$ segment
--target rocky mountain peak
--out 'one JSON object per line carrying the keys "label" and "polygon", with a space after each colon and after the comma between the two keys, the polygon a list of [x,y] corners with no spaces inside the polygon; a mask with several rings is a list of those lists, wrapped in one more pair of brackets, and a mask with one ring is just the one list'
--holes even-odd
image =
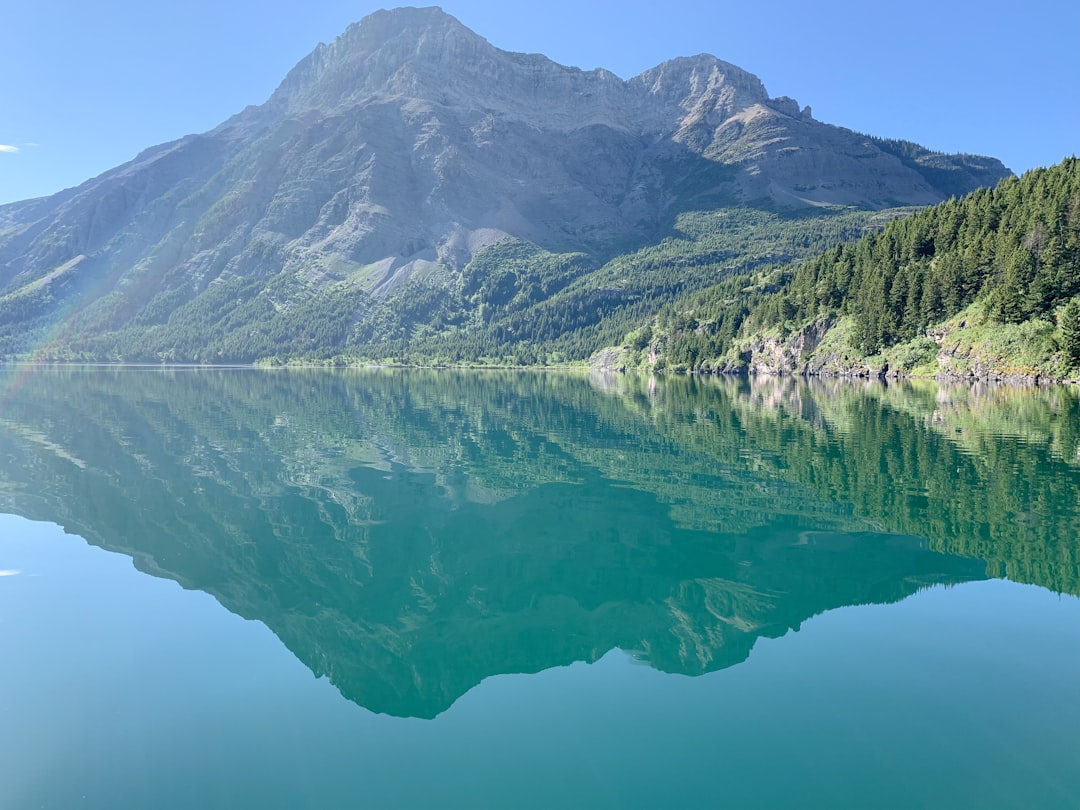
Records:
{"label": "rocky mountain peak", "polygon": [[291,117],[313,110],[323,114],[392,101],[414,100],[422,106],[508,117],[545,129],[567,131],[594,124],[604,124],[622,130],[638,129],[627,115],[628,99],[634,93],[626,82],[603,68],[589,71],[557,64],[541,54],[515,53],[499,49],[438,8],[405,8],[377,12],[352,25],[330,45],[321,45],[291,71],[265,107]]}
{"label": "rocky mountain peak", "polygon": [[350,26],[329,45],[321,43],[289,73],[271,98],[270,105],[291,108],[336,105],[365,90],[392,89],[394,75],[407,65],[448,63],[456,58],[495,50],[486,40],[466,28],[455,18],[436,7],[420,8],[407,7],[375,12]]}
{"label": "rocky mountain peak", "polygon": [[681,57],[667,61],[643,73],[631,80],[630,84],[644,88],[652,95],[669,102],[678,102],[687,112],[704,103],[712,106],[727,116],[752,104],[767,101],[769,97],[764,85],[756,76],[738,67],[708,54],[700,54],[692,57]]}
{"label": "rocky mountain peak", "polygon": [[302,115],[307,109],[326,113],[393,99],[416,99],[428,104],[511,116],[546,129],[571,130],[597,124],[636,134],[672,134],[689,121],[715,126],[745,108],[770,101],[765,87],[755,75],[708,54],[672,59],[627,81],[604,69],[585,71],[556,63],[541,55],[502,51],[437,7],[411,8],[378,11],[351,26],[329,45],[320,45],[291,71],[266,106],[288,115]]}

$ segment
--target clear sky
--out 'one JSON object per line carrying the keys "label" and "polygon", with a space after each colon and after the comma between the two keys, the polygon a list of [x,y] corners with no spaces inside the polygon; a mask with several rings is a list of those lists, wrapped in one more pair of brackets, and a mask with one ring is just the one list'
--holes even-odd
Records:
{"label": "clear sky", "polygon": [[[626,79],[675,56],[708,52],[760,76],[772,96],[787,95],[812,106],[816,119],[881,136],[909,139],[939,151],[992,154],[1018,173],[1080,153],[1080,4],[1073,0],[852,2],[848,0],[679,0],[608,2],[604,0],[550,0],[526,5],[489,0],[444,0],[442,7],[501,49],[543,53],[558,62],[583,68],[604,67]],[[58,192],[126,161],[146,147],[210,129],[246,105],[264,102],[288,70],[320,41],[329,42],[350,23],[387,4],[342,0],[93,0],[15,0],[0,9],[0,203]]]}

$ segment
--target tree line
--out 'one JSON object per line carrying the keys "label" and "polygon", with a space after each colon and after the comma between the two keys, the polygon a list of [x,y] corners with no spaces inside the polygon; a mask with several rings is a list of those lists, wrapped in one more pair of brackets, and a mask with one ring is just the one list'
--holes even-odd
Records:
{"label": "tree line", "polygon": [[1038,319],[1059,322],[1063,351],[1075,363],[1080,361],[1080,294],[1080,160],[1074,157],[1054,166],[1002,181],[999,185],[904,216],[854,242],[838,244],[803,264],[772,268],[747,279],[734,279],[666,307],[655,322],[668,341],[664,346],[667,363],[706,368],[731,350],[737,337],[774,330],[781,335],[817,319],[851,316],[854,346],[868,356],[923,335],[930,326],[951,318],[977,302],[987,318],[1006,325]]}

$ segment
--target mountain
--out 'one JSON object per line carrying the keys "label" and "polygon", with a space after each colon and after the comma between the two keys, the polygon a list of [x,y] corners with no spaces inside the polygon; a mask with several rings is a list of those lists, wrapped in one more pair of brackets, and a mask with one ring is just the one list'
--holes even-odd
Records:
{"label": "mountain", "polygon": [[405,354],[414,343],[476,357],[582,334],[557,346],[565,356],[595,350],[605,322],[651,314],[668,294],[703,287],[718,276],[823,247],[873,224],[872,211],[930,204],[995,182],[1009,173],[996,159],[936,154],[913,144],[872,138],[819,122],[789,97],[771,98],[757,77],[708,55],[675,59],[631,79],[561,66],[543,57],[501,51],[437,8],[375,12],[299,62],[265,104],[248,108],[209,132],[148,149],[129,163],[52,197],[0,206],[0,352],[44,357],[240,361],[272,355]]}

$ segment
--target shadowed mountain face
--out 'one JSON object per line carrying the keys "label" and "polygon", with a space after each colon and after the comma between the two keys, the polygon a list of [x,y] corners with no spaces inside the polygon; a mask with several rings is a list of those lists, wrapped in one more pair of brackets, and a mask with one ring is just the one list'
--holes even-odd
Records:
{"label": "shadowed mountain face", "polygon": [[327,676],[350,699],[374,711],[404,716],[433,717],[486,676],[592,661],[616,646],[667,672],[699,674],[742,662],[760,637],[779,637],[821,611],[854,604],[897,601],[929,585],[1005,575],[1059,590],[1080,591],[1076,396],[1072,391],[1028,391],[971,398],[933,389],[716,383],[504,374],[179,372],[88,370],[5,371],[0,378],[0,510],[59,524],[96,545],[132,556],[138,569],[211,594],[231,612],[264,622],[315,674]]}
{"label": "shadowed mountain face", "polygon": [[[771,98],[757,77],[708,55],[675,59],[631,79],[561,66],[541,56],[502,52],[438,9],[401,9],[371,15],[301,61],[266,103],[248,108],[212,131],[149,149],[129,163],[52,197],[0,207],[0,320],[1,353],[43,348],[50,355],[252,359],[275,351],[331,355],[368,338],[392,339],[378,306],[404,289],[413,304],[430,287],[452,291],[469,284],[463,270],[488,247],[507,240],[529,244],[542,253],[579,255],[576,265],[553,280],[544,278],[540,258],[525,273],[539,288],[526,295],[528,305],[543,301],[621,253],[677,235],[679,214],[749,206],[792,212],[925,205],[993,183],[1009,173],[996,159],[934,154],[913,144],[880,141],[816,121],[790,98]],[[409,325],[476,327],[499,301],[470,297],[467,290],[452,312],[423,311],[410,316]]]}

